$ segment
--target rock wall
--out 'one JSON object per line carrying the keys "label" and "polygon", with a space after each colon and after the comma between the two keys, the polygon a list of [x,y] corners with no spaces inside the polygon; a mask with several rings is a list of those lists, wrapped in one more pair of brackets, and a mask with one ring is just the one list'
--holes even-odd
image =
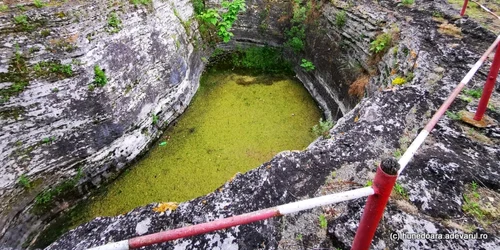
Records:
{"label": "rock wall", "polygon": [[[68,203],[52,198],[51,210],[35,215],[31,209],[36,197],[42,190],[62,188],[61,183],[77,181],[78,191],[68,194],[74,198],[86,194],[88,189],[97,186],[118,173],[138,156],[145,152],[150,144],[159,136],[164,128],[184,111],[197,89],[200,76],[205,64],[200,60],[204,52],[194,48],[190,40],[195,28],[184,25],[181,21],[187,20],[194,14],[189,0],[175,1],[155,1],[151,4],[134,6],[125,1],[117,2],[75,1],[65,4],[52,3],[39,9],[29,3],[22,9],[13,5],[8,11],[0,13],[0,77],[2,89],[7,89],[15,83],[6,78],[17,69],[12,66],[17,54],[25,60],[24,66],[29,84],[18,95],[14,95],[0,104],[0,246],[19,247],[32,232],[37,232],[46,220],[50,220],[52,214],[67,207]],[[41,62],[53,62],[57,65],[71,64],[73,74],[69,77],[63,77],[58,73],[38,74],[36,64]],[[92,88],[95,64],[105,71],[108,81],[105,86]],[[108,22],[113,11],[121,22],[119,32],[114,33]],[[31,181],[31,188],[27,189],[16,182],[22,174]],[[16,22],[23,15],[28,24]],[[75,179],[79,168],[83,177]]]}
{"label": "rock wall", "polygon": [[[308,39],[306,54],[320,68],[313,73],[298,72],[298,76],[306,83],[333,85],[333,77],[339,77],[335,69],[328,71],[328,66],[321,63],[328,60],[327,48],[318,48],[318,44],[342,43],[344,52],[367,67],[374,66],[376,73],[371,78],[365,98],[351,111],[349,101],[338,109],[345,113],[330,132],[333,138],[318,140],[303,152],[283,152],[258,168],[236,177],[212,193],[181,204],[175,211],[153,212],[154,204],[138,208],[129,213],[115,217],[98,218],[66,234],[47,249],[82,249],[128,238],[252,211],[323,194],[362,187],[371,178],[381,158],[395,156],[398,151],[404,150],[437,108],[494,39],[494,35],[470,20],[457,17],[455,11],[443,0],[419,2],[419,6],[401,6],[393,1],[366,1],[325,3],[318,21],[327,27],[324,39],[311,35]],[[498,202],[500,158],[498,126],[472,132],[465,124],[444,116],[406,169],[398,182],[406,192],[395,193],[390,201],[373,242],[373,249],[477,249],[493,249],[500,245],[497,217],[489,224],[464,212],[464,197],[472,181],[479,183],[491,202]],[[283,217],[231,228],[226,230],[152,246],[145,249],[264,249],[349,248],[361,216],[364,198]],[[396,240],[391,238],[392,233],[479,233],[487,235],[487,240]],[[372,61],[368,43],[379,33],[394,31],[397,35],[390,49],[379,61]],[[260,42],[262,38],[249,39],[244,32],[251,32],[253,26],[237,24],[235,42]],[[450,110],[456,112],[462,109],[473,110],[478,101],[456,100]],[[331,26],[340,10],[345,10],[348,17],[346,26],[338,30]],[[316,97],[324,93],[341,98],[339,89],[345,90],[345,85],[316,92]],[[484,67],[470,85],[479,86],[483,83],[488,67]],[[409,79],[405,85],[394,87],[391,83],[398,76]],[[437,27],[445,22],[461,30],[450,32]],[[328,219],[328,228],[322,228],[317,221],[321,213]],[[500,116],[496,110],[487,113],[498,121]],[[279,42],[281,38],[277,35],[268,43]],[[279,3],[271,2],[271,8],[280,8]],[[344,56],[332,54],[334,61]],[[498,100],[500,94],[494,93],[494,100]],[[254,14],[260,12],[252,7]]]}

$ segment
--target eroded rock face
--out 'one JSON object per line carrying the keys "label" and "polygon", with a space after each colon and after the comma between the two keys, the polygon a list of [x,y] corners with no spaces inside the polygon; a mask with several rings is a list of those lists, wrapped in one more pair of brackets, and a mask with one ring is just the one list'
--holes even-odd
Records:
{"label": "eroded rock face", "polygon": [[[52,213],[47,211],[41,216],[35,216],[29,211],[36,195],[43,190],[68,180],[72,180],[80,167],[83,176],[78,180],[80,194],[117,174],[139,155],[147,150],[149,144],[161,133],[163,128],[181,114],[187,106],[197,89],[200,76],[204,66],[201,60],[203,52],[195,49],[189,41],[190,37],[179,20],[192,17],[193,11],[189,1],[164,2],[155,0],[152,5],[135,7],[126,1],[117,5],[92,1],[85,3],[72,3],[61,6],[47,6],[39,9],[26,5],[26,12],[15,10],[0,14],[1,74],[8,74],[12,69],[8,68],[17,53],[26,58],[26,70],[30,72],[29,83],[25,90],[0,105],[1,119],[0,152],[0,245],[17,247]],[[38,76],[34,64],[46,61],[72,65],[73,76],[62,79],[58,76]],[[93,91],[88,87],[94,82],[94,65],[104,70],[108,80],[104,87],[96,87]],[[116,13],[121,22],[121,30],[113,34],[107,22],[111,12]],[[22,173],[38,185],[27,191],[16,182]],[[33,27],[29,32],[21,25],[15,23],[14,17],[24,15]],[[52,212],[65,208],[68,204],[55,204]],[[14,82],[1,82],[1,88],[11,86]]]}
{"label": "eroded rock face", "polygon": [[[494,39],[493,35],[470,20],[455,18],[457,12],[444,1],[431,1],[420,3],[418,7],[402,7],[391,1],[363,1],[348,6],[341,3],[334,5],[326,4],[318,20],[323,25],[332,25],[340,9],[345,10],[349,19],[343,29],[328,27],[326,36],[334,44],[344,40],[351,57],[361,62],[369,60],[369,42],[377,32],[387,31],[397,26],[400,32],[395,46],[376,64],[380,74],[371,78],[368,94],[355,108],[347,112],[331,131],[332,139],[316,141],[304,152],[283,152],[261,166],[228,182],[218,190],[205,196],[183,203],[174,212],[158,213],[152,210],[156,204],[138,208],[125,215],[96,219],[68,233],[48,248],[51,249],[82,249],[128,238],[252,211],[323,194],[361,187],[371,178],[381,158],[392,156],[396,150],[407,146],[467,71]],[[411,247],[418,249],[494,249],[499,246],[498,221],[491,227],[481,223],[462,210],[466,185],[474,181],[497,193],[500,187],[500,149],[498,145],[498,126],[479,131],[489,137],[473,136],[466,125],[444,116],[402,175],[398,183],[407,190],[408,196],[395,195],[390,201],[373,243],[374,249],[407,249]],[[236,227],[223,231],[152,246],[145,249],[292,249],[315,248],[350,248],[364,205],[364,198],[284,217]],[[487,240],[391,240],[392,233],[463,233],[467,230],[488,235]],[[446,21],[462,29],[460,38],[442,34],[437,30],[438,22],[432,19],[432,13],[441,13]],[[311,74],[297,71],[299,77],[306,82],[330,82],[326,64]],[[307,55],[318,66],[325,56],[324,47],[317,50],[312,36],[308,41]],[[237,26],[235,42],[249,42],[250,25],[242,25],[247,19],[243,19]],[[397,75],[407,76],[411,71],[415,77],[402,87],[385,88]],[[473,110],[477,102],[456,100],[450,110],[455,112],[461,109]],[[488,68],[484,67],[470,85],[481,86]],[[328,228],[322,229],[317,221],[319,214],[327,214]],[[487,112],[498,121],[500,117],[495,111]],[[494,93],[494,100],[498,100],[498,93]],[[279,36],[273,42],[279,43]]]}
{"label": "eroded rock face", "polygon": [[[182,204],[174,212],[158,213],[153,211],[154,204],[138,208],[125,215],[96,219],[71,231],[49,247],[49,249],[82,249],[145,234],[248,212],[326,193],[356,188],[364,185],[374,171],[381,158],[392,156],[395,151],[411,141],[469,68],[494,39],[493,35],[470,20],[455,18],[457,11],[450,8],[445,1],[431,1],[420,3],[418,7],[399,7],[392,1],[364,1],[350,5],[337,0],[337,4],[325,3],[321,8],[317,28],[308,31],[306,51],[302,54],[290,56],[297,61],[305,57],[317,66],[317,70],[307,73],[297,66],[296,73],[329,117],[343,117],[331,131],[332,139],[316,141],[304,152],[283,152],[267,163],[227,183],[215,192]],[[463,197],[467,184],[475,181],[494,191],[499,191],[500,150],[498,146],[498,126],[480,131],[489,136],[489,142],[470,135],[465,125],[445,117],[438,124],[430,137],[406,169],[399,182],[408,191],[408,199],[395,196],[390,202],[373,244],[376,249],[406,249],[414,245],[419,249],[448,248],[459,249],[476,248],[493,249],[500,244],[498,233],[486,227],[462,211]],[[232,228],[224,231],[149,247],[148,249],[256,249],[349,248],[356,230],[364,203],[362,199],[284,217]],[[234,26],[235,38],[225,48],[257,44],[281,45],[284,41],[283,30],[288,24],[291,7],[288,2],[263,2],[257,1],[247,2],[249,9]],[[345,60],[354,60],[366,68],[371,68],[370,42],[379,33],[396,29],[400,30],[399,39],[379,62],[372,62],[379,73],[371,77],[366,97],[355,107],[356,99],[345,94],[353,77],[349,70],[338,70]],[[415,241],[391,240],[390,233],[401,232],[464,232],[466,227],[473,227],[474,232],[489,234],[488,239],[479,241],[461,240],[449,241],[437,240]],[[190,90],[196,85],[202,66],[197,52],[183,39],[179,50],[185,64],[172,60],[162,62],[177,70],[187,66],[183,80],[192,79]],[[164,17],[172,21],[165,27],[153,27],[160,30],[178,27],[174,32],[184,32],[166,3],[154,2],[157,11],[139,16],[156,24],[161,24]],[[171,107],[167,101],[155,96],[150,102],[139,104],[142,124],[150,128],[152,110]],[[437,28],[438,23],[431,18],[434,12],[442,13],[446,21],[462,28],[461,38],[441,34]],[[103,171],[110,169],[105,160],[113,161],[117,160],[107,146],[93,162]],[[383,90],[397,76],[408,76],[411,71],[415,77],[404,86]],[[184,21],[192,14],[188,1],[176,1],[175,4]],[[472,111],[476,104],[457,100],[450,110],[468,109]],[[347,24],[340,28],[334,23],[340,10],[346,10]],[[488,68],[483,68],[472,83],[478,86],[483,83]],[[117,93],[111,89],[112,79],[108,86],[93,93],[112,96]],[[321,228],[317,221],[319,214],[326,214],[329,222],[327,229]],[[87,80],[91,82],[94,61],[90,60],[86,67]],[[112,49],[126,52],[130,44],[123,42]],[[159,115],[161,122],[169,119],[169,111]],[[113,116],[117,119],[126,114],[101,104],[120,115]],[[115,145],[119,148],[127,143],[118,138]],[[155,86],[154,76],[144,87]],[[146,68],[163,67],[164,64],[149,64]],[[14,243],[14,236],[6,234],[2,240],[9,239]],[[491,116],[499,120],[498,113],[488,111]],[[268,7],[269,16],[259,15]],[[258,30],[261,23],[265,24],[266,30]],[[129,52],[114,54],[128,57]],[[165,36],[169,31],[157,37],[169,40]],[[145,23],[143,29],[154,29]],[[176,82],[176,74],[168,80]],[[182,102],[177,107],[184,107],[188,103]],[[160,38],[160,44],[170,44]],[[108,44],[104,38],[100,43]],[[122,31],[117,36],[125,36]]]}

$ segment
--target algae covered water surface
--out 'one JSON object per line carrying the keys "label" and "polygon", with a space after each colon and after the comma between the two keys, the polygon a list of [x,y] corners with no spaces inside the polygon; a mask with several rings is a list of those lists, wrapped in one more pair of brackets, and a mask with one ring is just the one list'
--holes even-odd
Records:
{"label": "algae covered water surface", "polygon": [[170,126],[156,145],[143,159],[109,186],[103,194],[94,198],[87,209],[88,217],[111,216],[130,211],[133,208],[153,202],[184,201],[212,192],[239,172],[245,172],[256,167],[269,160],[277,153],[284,150],[302,150],[315,139],[310,129],[320,119],[320,111],[311,97],[302,84],[288,77],[256,77],[227,73],[207,73],[200,83],[200,88],[189,107],[174,126]]}

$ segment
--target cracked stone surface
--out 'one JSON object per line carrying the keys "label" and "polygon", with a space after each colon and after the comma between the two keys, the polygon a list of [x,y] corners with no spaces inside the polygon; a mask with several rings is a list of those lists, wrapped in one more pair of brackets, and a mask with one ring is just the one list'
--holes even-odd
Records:
{"label": "cracked stone surface", "polygon": [[[362,187],[372,176],[380,159],[394,155],[397,150],[407,147],[456,85],[496,37],[472,20],[457,17],[458,10],[452,8],[444,1],[422,1],[416,6],[400,6],[394,1],[357,1],[351,4],[335,1],[321,7],[316,28],[308,31],[306,51],[300,55],[289,55],[293,62],[307,57],[318,69],[309,74],[296,65],[295,70],[299,78],[324,110],[327,117],[340,118],[330,133],[333,138],[316,140],[304,151],[283,152],[255,169],[237,176],[212,193],[180,204],[176,210],[160,213],[154,211],[155,203],[141,207],[121,216],[97,218],[67,233],[47,249],[84,249],[141,235],[208,221],[324,194]],[[388,205],[373,241],[373,249],[499,249],[500,243],[498,232],[462,210],[467,186],[473,181],[497,194],[500,189],[500,170],[499,126],[473,130],[460,122],[445,116],[439,122],[403,173],[398,182],[407,192],[407,197],[395,193]],[[181,240],[151,246],[144,249],[271,249],[350,248],[366,199],[359,199],[343,203]],[[284,40],[282,33],[291,9],[288,2],[269,2],[257,0],[246,2],[250,9],[234,24],[234,41],[220,47],[230,49],[239,45],[260,44],[281,45]],[[352,71],[340,69],[347,60],[354,60],[366,68],[375,67],[377,74],[371,76],[365,97],[359,102],[346,94],[353,77]],[[191,45],[183,44],[180,53],[191,81],[174,85],[187,87],[181,92],[188,97],[194,91],[203,66]],[[487,240],[393,240],[391,234],[412,233],[479,233],[488,235]],[[374,62],[369,50],[371,41],[380,33],[399,30],[398,38],[379,62]],[[97,169],[106,169],[102,163],[115,158],[111,149],[137,146],[136,142],[125,140],[126,136],[121,136],[93,154]],[[166,100],[152,94],[147,103],[135,104],[144,126],[149,126],[151,111],[173,106]],[[437,32],[439,23],[431,18],[435,12],[441,13],[446,21],[461,28],[462,39]],[[86,85],[92,77],[92,66],[107,49],[100,49],[93,54],[87,51],[81,56],[93,58],[82,71],[87,72],[85,83],[72,83],[86,91]],[[157,24],[164,20],[176,20],[169,11],[157,11],[164,3],[154,2],[155,12],[140,17]],[[464,98],[455,100],[449,111],[474,110],[478,101]],[[491,63],[487,62],[468,87],[481,87]],[[193,13],[189,1],[175,1],[184,19]],[[407,76],[412,71],[414,78],[403,86],[390,86],[396,76]],[[110,89],[113,82],[92,94],[109,99],[116,93]],[[346,11],[347,21],[343,29],[335,26],[336,14],[342,10]],[[269,6],[266,31],[257,29],[262,22],[257,14]],[[123,42],[113,50],[123,51],[123,58],[138,58],[126,52],[130,42]],[[177,27],[176,32],[182,32],[182,26],[167,25],[159,36],[170,41],[168,30]],[[168,63],[171,68],[184,68],[174,52]],[[320,228],[317,218],[324,213],[329,222],[327,228]],[[486,113],[495,120],[500,121],[498,108]],[[103,114],[113,114],[116,120],[128,115],[115,110]],[[140,85],[154,93],[155,83],[150,82]],[[100,104],[99,109],[111,108],[101,99],[91,99]],[[17,171],[12,174],[9,185],[13,188]],[[496,90],[491,103],[498,103],[499,95]],[[101,64],[110,68],[110,57]],[[93,42],[107,44],[109,40],[103,39]],[[138,42],[135,46],[145,46],[150,43]],[[145,22],[143,29],[154,29]],[[161,115],[162,123],[171,118]],[[111,122],[106,129],[114,132],[113,127]],[[143,65],[147,68],[163,63]],[[8,242],[4,233],[1,243]],[[16,127],[21,121],[10,121]],[[490,222],[498,225],[498,217]],[[147,39],[138,35],[133,39]],[[78,91],[70,91],[77,98]],[[188,100],[177,106],[188,105]],[[63,171],[54,167],[54,173]],[[131,54],[146,52],[135,50]],[[169,76],[175,83],[177,78]]]}

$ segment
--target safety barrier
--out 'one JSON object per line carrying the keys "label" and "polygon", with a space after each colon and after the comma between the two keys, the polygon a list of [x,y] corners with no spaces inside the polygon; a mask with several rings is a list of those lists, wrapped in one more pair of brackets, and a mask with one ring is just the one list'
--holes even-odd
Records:
{"label": "safety barrier", "polygon": [[[190,226],[133,238],[89,249],[90,250],[120,250],[133,249],[159,243],[206,233],[239,225],[248,224],[254,222],[318,207],[364,197],[369,197],[365,206],[361,220],[352,245],[352,249],[359,250],[369,249],[374,235],[397,178],[402,172],[437,123],[464,87],[471,79],[500,42],[500,35],[474,65],[445,101],[408,148],[398,162],[390,159],[383,160],[377,170],[372,187],[366,187],[353,190],[300,201],[227,218]],[[482,119],[495,84],[500,67],[500,49],[497,49],[483,93],[474,119]]]}

